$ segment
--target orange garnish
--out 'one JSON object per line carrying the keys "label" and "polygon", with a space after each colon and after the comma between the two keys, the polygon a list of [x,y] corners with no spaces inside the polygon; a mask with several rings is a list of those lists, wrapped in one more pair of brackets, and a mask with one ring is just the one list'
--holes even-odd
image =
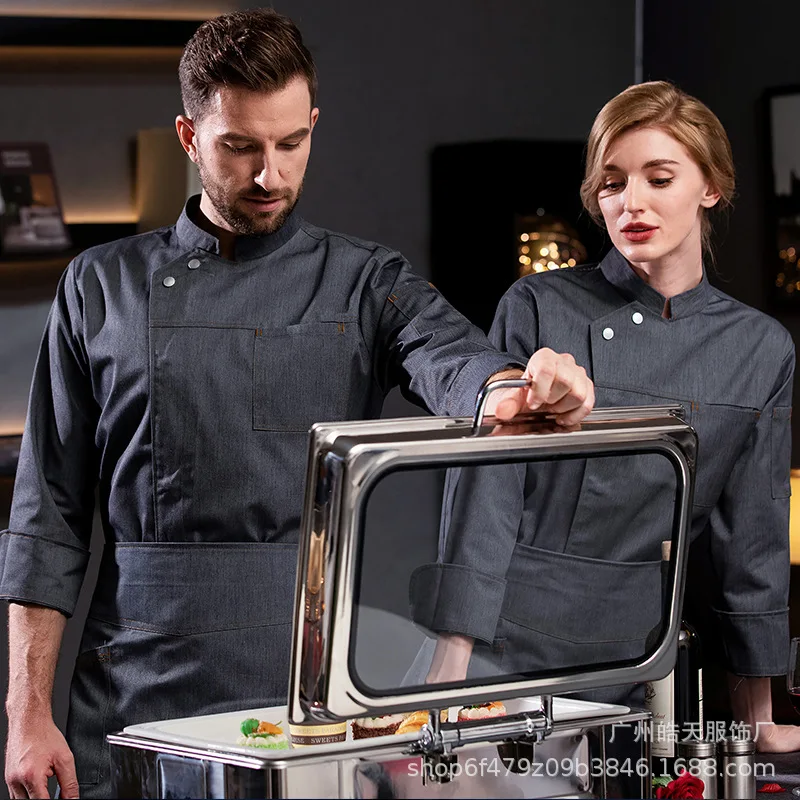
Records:
{"label": "orange garnish", "polygon": [[261,721],[255,733],[264,734],[275,735],[279,735],[283,733],[281,728],[269,722]]}

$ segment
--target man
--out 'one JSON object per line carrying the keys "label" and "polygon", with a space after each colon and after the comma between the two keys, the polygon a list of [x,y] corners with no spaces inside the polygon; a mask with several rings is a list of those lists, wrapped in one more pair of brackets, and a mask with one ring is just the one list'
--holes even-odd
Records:
{"label": "man", "polygon": [[[10,600],[11,651],[6,779],[13,797],[46,796],[46,777],[55,773],[65,797],[109,796],[110,780],[105,734],[137,722],[282,703],[286,694],[296,553],[307,430],[315,421],[377,417],[389,388],[399,384],[407,397],[439,414],[470,413],[477,391],[491,376],[520,375],[513,358],[498,352],[394,251],[311,226],[296,214],[317,114],[315,66],[293,23],[269,10],[226,15],[202,25],[186,48],[179,68],[185,113],[176,119],[180,141],[200,172],[204,192],[189,203],[175,226],[89,250],[71,264],[59,287],[36,368],[9,529],[2,537],[4,566],[0,595]],[[67,744],[51,720],[50,700],[54,669],[66,616],[71,615],[86,568],[94,487],[98,487],[106,542],[100,574],[73,679]],[[571,357],[542,350],[525,368],[533,387],[505,395],[495,412],[508,419],[523,408],[550,408],[566,426],[580,420],[593,405],[592,385]]]}

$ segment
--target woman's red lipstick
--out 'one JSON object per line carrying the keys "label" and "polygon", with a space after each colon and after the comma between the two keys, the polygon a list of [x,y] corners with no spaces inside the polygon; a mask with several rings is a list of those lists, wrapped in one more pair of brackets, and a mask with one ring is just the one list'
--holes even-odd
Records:
{"label": "woman's red lipstick", "polygon": [[644,242],[650,239],[659,228],[643,223],[629,223],[622,228],[621,232],[625,238],[632,242]]}

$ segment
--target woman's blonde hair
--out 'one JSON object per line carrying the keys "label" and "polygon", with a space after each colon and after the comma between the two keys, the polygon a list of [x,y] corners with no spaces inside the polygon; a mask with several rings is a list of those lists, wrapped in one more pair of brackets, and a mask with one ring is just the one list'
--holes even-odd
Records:
{"label": "woman's blonde hair", "polygon": [[[630,86],[607,103],[596,116],[588,139],[585,176],[581,186],[581,196],[584,206],[593,219],[602,226],[603,220],[598,201],[598,194],[603,184],[603,170],[609,148],[619,136],[634,128],[658,128],[669,134],[686,148],[716,192],[720,193],[720,199],[714,208],[722,210],[731,206],[735,188],[735,172],[729,139],[720,121],[707,106],[667,81],[655,81]],[[703,249],[710,252],[711,222],[706,212],[702,215],[702,239]]]}

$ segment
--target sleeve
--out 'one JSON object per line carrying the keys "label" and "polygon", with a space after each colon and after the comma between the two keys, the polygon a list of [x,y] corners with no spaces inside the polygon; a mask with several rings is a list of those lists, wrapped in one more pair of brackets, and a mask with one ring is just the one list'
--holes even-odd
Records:
{"label": "sleeve", "polygon": [[9,527],[0,537],[0,598],[51,607],[69,615],[73,613],[88,561],[98,463],[95,438],[98,413],[92,390],[82,328],[82,300],[77,289],[73,263],[62,278],[47,322],[34,373],[13,495]]}
{"label": "sleeve", "polygon": [[473,415],[477,394],[490,376],[498,371],[512,367],[524,368],[528,358],[517,359],[492,347],[484,333],[451,306],[432,284],[414,273],[403,259],[395,257],[373,273],[370,296],[379,298],[382,305],[379,317],[379,344],[375,356],[375,373],[385,392],[393,385],[398,384],[407,399],[437,414],[452,416]]}
{"label": "sleeve", "polygon": [[793,379],[795,360],[794,347],[790,345],[790,352],[785,357],[769,400],[761,411],[753,431],[727,481],[720,499],[709,520],[711,557],[720,585],[719,597],[712,608],[720,625],[728,670],[743,676],[767,676],[785,674],[788,658],[789,632],[788,607],[790,567],[789,544],[789,480],[791,449],[790,423]]}
{"label": "sleeve", "polygon": [[[525,498],[526,464],[511,464],[449,469],[445,483],[438,561],[421,567],[413,575],[410,592],[413,618],[417,624],[437,633],[457,633],[491,643],[494,638],[506,591],[506,577],[518,538]],[[489,338],[496,346],[516,353],[535,350],[538,344],[536,307],[511,298],[508,293],[500,302]]]}

